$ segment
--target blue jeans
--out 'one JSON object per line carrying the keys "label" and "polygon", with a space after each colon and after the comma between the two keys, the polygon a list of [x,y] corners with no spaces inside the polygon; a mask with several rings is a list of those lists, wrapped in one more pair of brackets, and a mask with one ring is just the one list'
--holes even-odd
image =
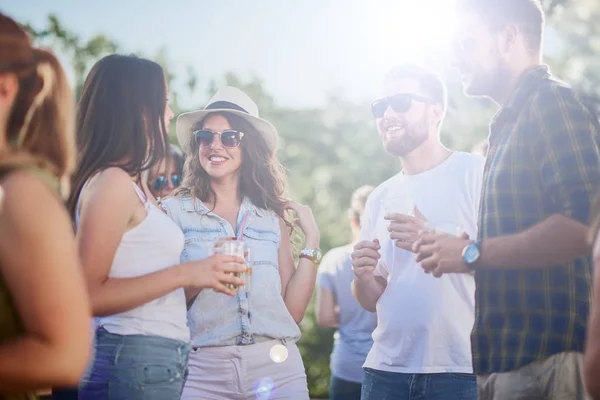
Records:
{"label": "blue jeans", "polygon": [[448,373],[424,374],[407,374],[382,371],[366,368],[362,387],[361,400],[477,400],[477,385],[476,376],[472,374]]}
{"label": "blue jeans", "polygon": [[100,327],[96,332],[95,355],[93,365],[87,376],[83,378],[80,384],[79,395],[79,400],[179,400],[187,375],[187,367],[190,348],[188,343],[181,341],[157,336],[143,335],[119,335],[110,333]]}
{"label": "blue jeans", "polygon": [[361,400],[361,383],[352,382],[336,377],[332,375],[331,383],[330,388],[330,400]]}
{"label": "blue jeans", "polygon": [[78,390],[75,386],[74,388],[70,388],[52,389],[52,394],[51,399],[54,400],[78,400]]}

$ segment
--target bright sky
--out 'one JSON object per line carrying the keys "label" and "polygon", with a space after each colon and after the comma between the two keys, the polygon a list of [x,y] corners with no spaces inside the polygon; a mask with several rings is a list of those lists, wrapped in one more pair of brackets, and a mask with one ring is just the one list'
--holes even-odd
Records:
{"label": "bright sky", "polygon": [[[164,47],[176,73],[182,76],[190,64],[196,69],[200,85],[206,85],[209,79],[222,77],[225,72],[231,71],[245,78],[255,75],[262,79],[267,89],[280,103],[291,106],[308,106],[321,104],[330,95],[342,96],[353,101],[370,101],[378,95],[380,81],[385,72],[394,62],[423,53],[423,49],[449,37],[447,24],[452,0],[304,0],[296,1],[274,0],[174,0],[159,2],[155,0],[110,0],[96,1],[74,0],[0,0],[0,10],[21,22],[29,22],[36,28],[44,27],[47,14],[55,13],[66,27],[86,38],[96,33],[105,33],[121,45],[121,51],[129,52],[140,51],[146,55],[154,55],[159,48]],[[194,99],[187,95],[182,81],[177,88],[183,106],[200,105],[206,100],[204,90],[197,90]]]}

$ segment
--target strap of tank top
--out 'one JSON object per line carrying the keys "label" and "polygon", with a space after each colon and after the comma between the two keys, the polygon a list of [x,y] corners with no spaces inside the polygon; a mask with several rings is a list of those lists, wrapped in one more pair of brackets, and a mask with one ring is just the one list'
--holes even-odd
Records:
{"label": "strap of tank top", "polygon": [[145,206],[148,202],[148,200],[146,195],[140,187],[134,182],[132,182],[134,189],[140,200]]}
{"label": "strap of tank top", "polygon": [[[89,178],[83,185],[81,190],[80,190],[76,206],[75,213],[75,227],[77,227],[79,222],[80,214],[79,214],[81,198],[84,190],[88,184],[89,182]],[[132,181],[133,187],[141,202],[145,205],[147,205],[148,200],[143,192],[137,185],[134,181],[133,183]]]}
{"label": "strap of tank top", "polygon": [[78,196],[75,211],[75,228],[77,228],[79,222],[80,216],[80,205],[83,192],[87,186],[89,182],[89,178],[88,180],[86,180],[81,189]]}

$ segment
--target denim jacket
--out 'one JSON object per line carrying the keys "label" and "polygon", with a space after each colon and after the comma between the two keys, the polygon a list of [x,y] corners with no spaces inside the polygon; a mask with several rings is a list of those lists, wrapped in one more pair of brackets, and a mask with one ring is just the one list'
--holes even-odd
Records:
{"label": "denim jacket", "polygon": [[[234,297],[215,292],[211,289],[203,289],[199,294],[188,311],[188,325],[191,330],[192,347],[243,345],[275,339],[295,342],[300,336],[300,330],[287,309],[281,294],[281,283],[278,261],[278,252],[281,240],[278,216],[274,212],[257,208],[247,197],[243,200],[238,217],[238,228],[247,214],[243,235],[243,239],[249,246],[252,256],[252,288],[250,292],[241,291]],[[229,222],[212,212],[199,200],[194,203],[191,197],[181,197],[167,198],[163,203],[163,208],[184,233],[185,243],[181,258],[182,262],[204,259],[209,256],[211,242],[223,237],[232,237],[236,235]]]}

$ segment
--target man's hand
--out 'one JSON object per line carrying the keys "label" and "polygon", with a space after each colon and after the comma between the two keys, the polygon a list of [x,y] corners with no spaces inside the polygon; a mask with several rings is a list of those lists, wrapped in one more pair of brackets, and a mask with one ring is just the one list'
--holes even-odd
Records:
{"label": "man's hand", "polygon": [[387,230],[390,232],[390,237],[395,243],[396,247],[413,252],[413,247],[419,236],[419,232],[424,230],[427,219],[419,210],[415,205],[414,212],[415,216],[397,213],[386,214],[385,219],[391,221]]}
{"label": "man's hand", "polygon": [[446,234],[437,234],[429,232],[422,232],[418,240],[416,241],[412,250],[417,254],[416,262],[419,262],[426,273],[432,273],[434,277],[440,277],[444,274],[451,273],[468,273],[471,271],[466,267],[462,255],[464,247],[473,242],[468,239],[468,235],[464,234],[459,237],[453,236]]}
{"label": "man's hand", "polygon": [[378,240],[376,239],[372,241],[363,241],[359,242],[355,245],[353,253],[351,255],[352,263],[355,277],[359,280],[367,280],[373,277],[375,268],[381,256],[380,251],[381,247]]}

